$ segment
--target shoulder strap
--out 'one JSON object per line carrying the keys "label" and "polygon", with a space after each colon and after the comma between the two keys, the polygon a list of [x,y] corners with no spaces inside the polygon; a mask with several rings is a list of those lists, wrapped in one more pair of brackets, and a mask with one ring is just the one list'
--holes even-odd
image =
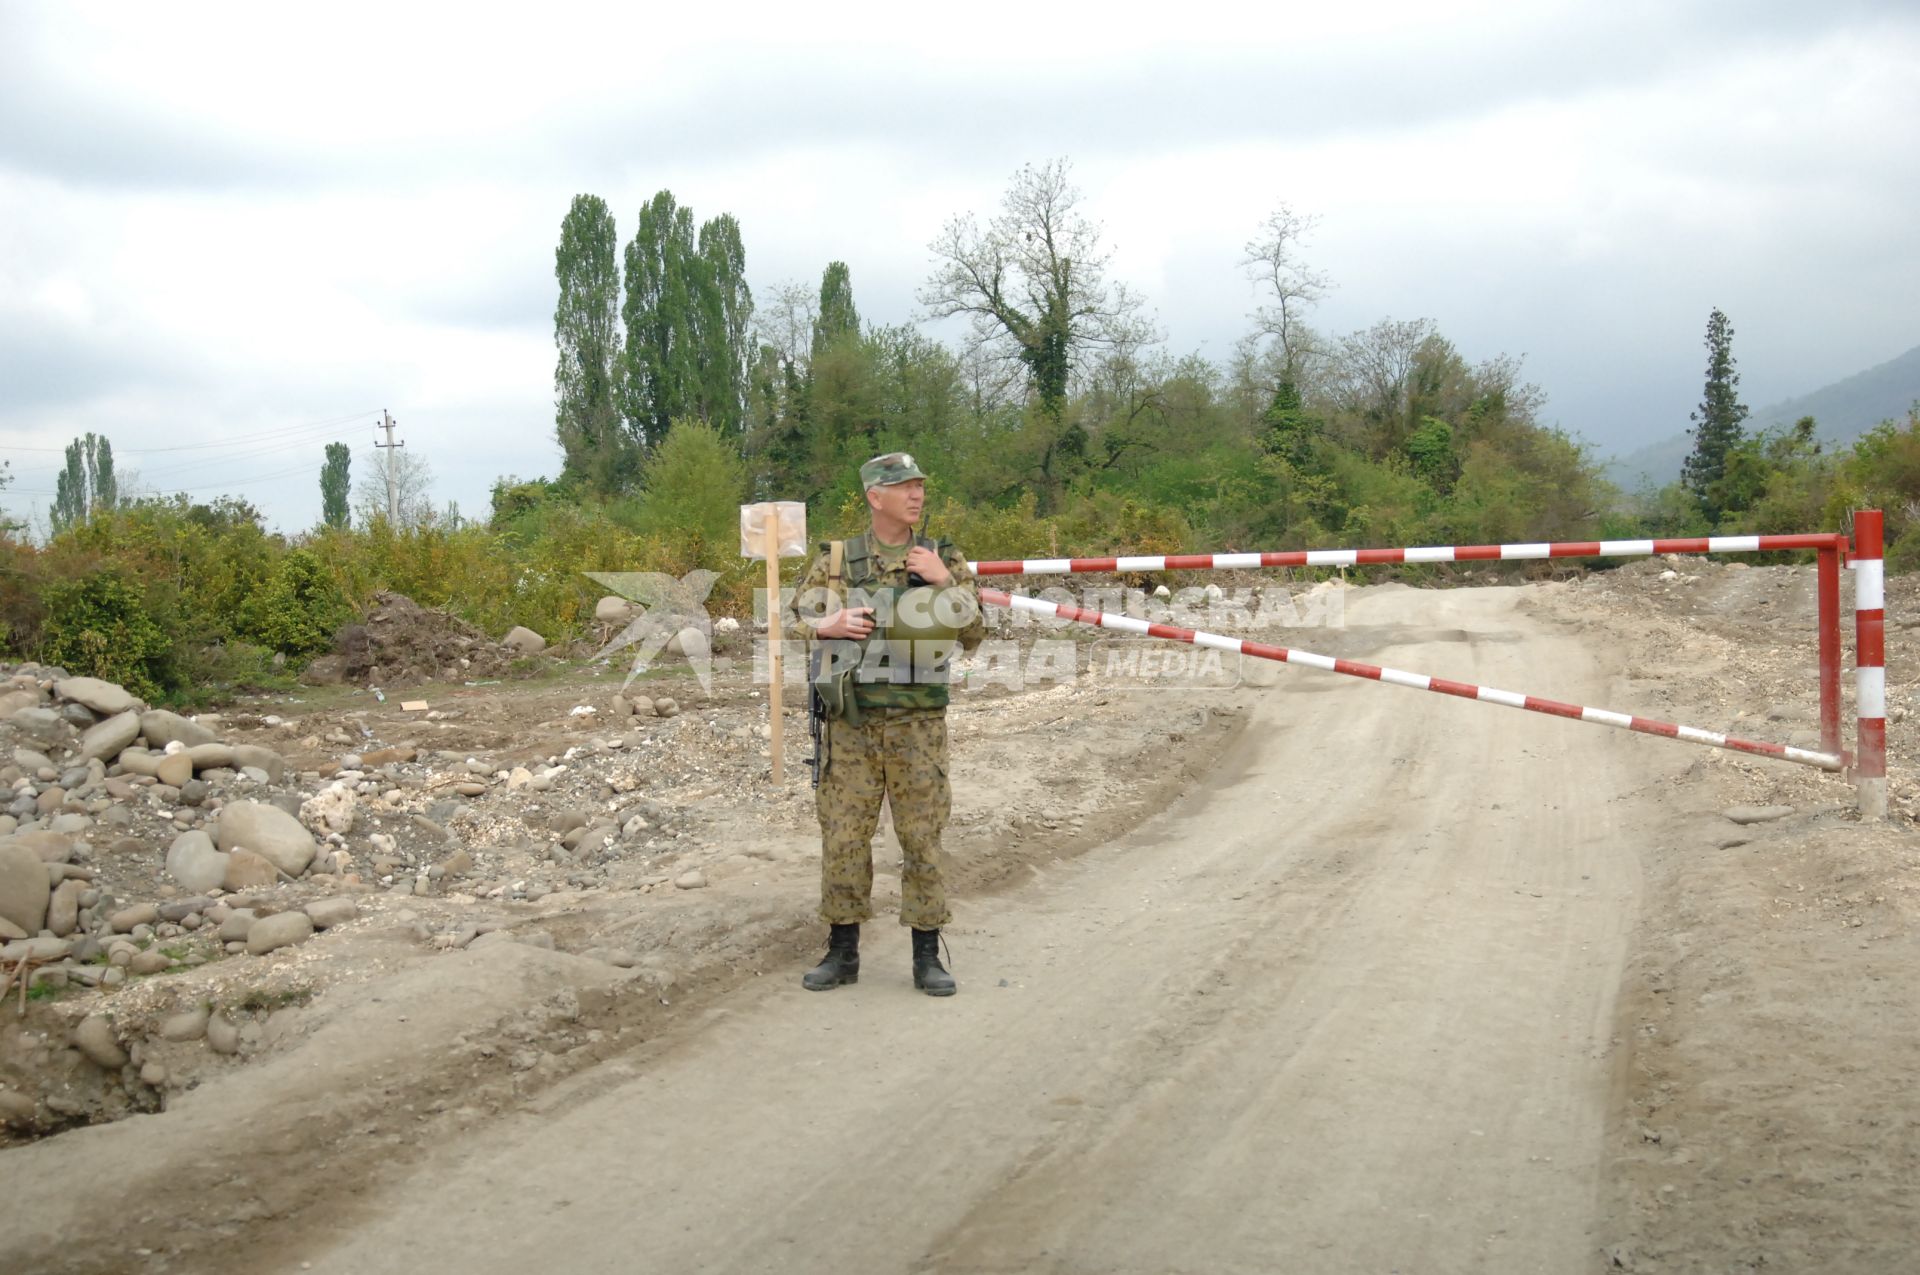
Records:
{"label": "shoulder strap", "polygon": [[857,585],[868,583],[872,575],[870,564],[871,553],[868,535],[862,533],[844,542],[847,581]]}
{"label": "shoulder strap", "polygon": [[828,546],[829,564],[828,588],[835,596],[844,598],[845,594],[843,586],[846,542],[842,540],[832,540]]}

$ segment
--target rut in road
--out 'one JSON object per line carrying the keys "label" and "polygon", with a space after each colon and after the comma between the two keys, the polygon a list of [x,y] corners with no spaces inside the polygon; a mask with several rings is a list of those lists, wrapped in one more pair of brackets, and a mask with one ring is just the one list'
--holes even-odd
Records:
{"label": "rut in road", "polygon": [[[1573,1271],[1593,1264],[1599,1153],[1614,1080],[1613,1003],[1639,898],[1638,847],[1662,817],[1648,782],[1663,772],[1659,742],[1296,670],[1282,670],[1226,767],[1174,808],[1014,894],[963,905],[951,933],[962,995],[936,1002],[911,990],[906,934],[887,921],[866,927],[861,984],[822,995],[801,992],[798,970],[737,995],[649,1061],[614,1062],[576,1079],[543,1106],[437,1148],[345,1225],[306,1226],[286,1253],[321,1271],[678,1271]],[[1571,632],[1532,619],[1514,588],[1419,593],[1393,587],[1359,592],[1347,617],[1400,667],[1586,702],[1610,702],[1618,670]]]}

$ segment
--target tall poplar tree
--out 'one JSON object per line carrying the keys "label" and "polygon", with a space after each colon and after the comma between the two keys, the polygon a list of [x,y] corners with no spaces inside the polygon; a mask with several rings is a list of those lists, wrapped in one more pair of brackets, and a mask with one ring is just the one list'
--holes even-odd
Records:
{"label": "tall poplar tree", "polygon": [[564,454],[564,475],[606,495],[623,489],[637,477],[641,452],[623,420],[620,383],[626,369],[622,358],[621,293],[617,230],[613,214],[597,195],[577,194],[563,223],[554,262],[558,296],[554,320],[558,355],[555,374],[555,432]]}
{"label": "tall poplar tree", "polygon": [[841,260],[828,263],[823,273],[812,337],[812,355],[817,358],[825,347],[848,335],[858,336],[860,322],[852,291],[849,267]]}
{"label": "tall poplar tree", "polygon": [[641,209],[636,234],[625,250],[625,295],[622,312],[626,327],[626,364],[625,409],[630,429],[646,450],[658,445],[675,417],[689,414],[700,377],[694,314],[697,292],[696,243],[691,209],[679,207],[670,191],[662,190]]}
{"label": "tall poplar tree", "polygon": [[1692,493],[1709,519],[1716,521],[1725,510],[1717,487],[1726,472],[1728,455],[1744,438],[1743,424],[1749,413],[1738,397],[1739,378],[1731,350],[1733,327],[1725,314],[1716,307],[1710,315],[1704,340],[1709,354],[1702,404],[1691,414],[1695,446],[1683,465],[1683,485]]}
{"label": "tall poplar tree", "polygon": [[675,418],[702,418],[738,438],[744,421],[754,351],[749,343],[753,304],[745,276],[745,254],[739,224],[725,213],[695,229],[692,210],[678,205],[671,192],[662,190],[641,210],[637,232],[625,251],[626,392],[624,402],[629,426],[648,449],[658,445]]}
{"label": "tall poplar tree", "polygon": [[325,525],[338,529],[347,528],[350,518],[350,462],[351,450],[348,444],[335,442],[325,445],[325,463],[320,475],[320,484],[323,500],[323,520]]}
{"label": "tall poplar tree", "polygon": [[55,497],[50,510],[50,521],[55,535],[73,526],[84,525],[93,513],[117,507],[118,495],[111,445],[106,438],[90,432],[70,443],[65,453],[65,467],[56,479]]}
{"label": "tall poplar tree", "polygon": [[753,307],[752,297],[745,278],[745,253],[739,225],[733,215],[724,213],[701,225],[698,241],[698,319],[696,335],[702,376],[697,412],[730,435],[738,436],[744,419],[750,356],[749,338]]}

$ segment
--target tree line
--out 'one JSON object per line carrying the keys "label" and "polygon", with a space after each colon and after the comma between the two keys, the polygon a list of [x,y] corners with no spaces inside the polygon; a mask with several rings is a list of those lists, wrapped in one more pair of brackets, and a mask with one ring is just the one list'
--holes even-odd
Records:
{"label": "tree line", "polygon": [[[963,339],[943,344],[916,326],[864,319],[849,262],[826,261],[816,279],[749,291],[743,230],[727,213],[702,221],[665,190],[646,203],[625,246],[604,200],[580,194],[565,213],[556,254],[554,431],[564,460],[554,477],[500,477],[481,521],[432,508],[423,460],[389,451],[402,517],[389,522],[383,471],[356,487],[346,445],[328,444],[320,471],[323,519],[311,532],[279,537],[245,500],[128,495],[105,437],[76,438],[57,484],[52,539],[39,547],[0,526],[0,649],[186,698],[278,678],[276,652],[296,666],[378,590],[395,589],[497,632],[519,623],[558,641],[587,632],[597,591],[586,571],[718,571],[713,606],[743,614],[756,579],[737,554],[736,505],[749,498],[804,499],[817,536],[851,533],[864,519],[855,470],[878,451],[912,450],[932,475],[931,529],[979,557],[1590,539],[1839,528],[1853,507],[1887,510],[1890,566],[1920,565],[1920,413],[1884,424],[1851,447],[1823,453],[1807,420],[1785,430],[1748,432],[1728,316],[1712,312],[1693,454],[1667,487],[1633,498],[1608,486],[1587,447],[1541,419],[1546,397],[1509,355],[1468,356],[1429,318],[1386,318],[1348,333],[1316,327],[1315,306],[1337,283],[1311,263],[1314,218],[1283,205],[1250,229],[1239,263],[1256,294],[1241,341],[1220,361],[1169,352],[1136,294],[1112,277],[1112,254],[1063,161],[1021,168],[991,215],[957,214],[933,235],[920,300],[927,320],[964,319]],[[1394,570],[1441,577],[1441,566]]]}

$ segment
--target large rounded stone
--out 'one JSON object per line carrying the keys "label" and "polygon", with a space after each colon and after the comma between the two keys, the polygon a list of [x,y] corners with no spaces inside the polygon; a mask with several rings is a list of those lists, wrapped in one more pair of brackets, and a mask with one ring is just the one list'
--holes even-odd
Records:
{"label": "large rounded stone", "polygon": [[694,626],[686,626],[677,631],[667,642],[667,651],[672,654],[680,655],[692,660],[706,658],[711,652],[710,638],[702,629]]}
{"label": "large rounded stone", "polygon": [[37,934],[45,925],[51,892],[48,870],[37,854],[29,849],[15,845],[0,844],[0,916],[20,927],[28,935]]}
{"label": "large rounded stone", "polygon": [[31,776],[43,769],[53,769],[53,762],[43,753],[32,749],[16,747],[13,751],[12,756],[13,762],[23,774]]}
{"label": "large rounded stone", "polygon": [[317,847],[311,834],[294,816],[270,804],[242,800],[223,808],[219,824],[218,849],[228,852],[243,847],[267,859],[287,875],[297,877],[308,867],[317,852]]}
{"label": "large rounded stone", "polygon": [[38,1103],[30,1096],[10,1090],[0,1090],[0,1124],[22,1130],[30,1130],[36,1126],[38,1114]]}
{"label": "large rounded stone", "polygon": [[626,599],[615,595],[601,597],[596,603],[595,616],[597,622],[608,624],[624,624],[632,618],[634,613],[633,604]]}
{"label": "large rounded stone", "polygon": [[42,700],[36,691],[22,689],[0,692],[0,720],[5,720],[20,710],[39,706]]}
{"label": "large rounded stone", "polygon": [[163,784],[179,788],[193,777],[194,764],[190,756],[183,751],[162,758],[157,765],[155,777]]}
{"label": "large rounded stone", "polygon": [[116,1038],[111,1022],[100,1014],[92,1014],[81,1021],[73,1031],[71,1042],[88,1059],[105,1070],[117,1071],[128,1063],[129,1057]]}
{"label": "large rounded stone", "polygon": [[243,768],[256,768],[267,772],[269,782],[277,784],[284,781],[286,766],[284,758],[275,751],[262,746],[241,744],[232,746],[233,765]]}
{"label": "large rounded stone", "polygon": [[117,758],[117,762],[122,769],[128,773],[149,777],[155,776],[160,762],[164,759],[164,755],[139,748],[130,747],[121,751]]}
{"label": "large rounded stone", "polygon": [[138,738],[140,730],[139,715],[130,710],[104,720],[88,729],[80,740],[79,751],[84,758],[104,758],[119,754]]}
{"label": "large rounded stone", "polygon": [[85,883],[74,878],[62,882],[52,890],[45,927],[56,936],[65,937],[74,933],[78,926],[79,900],[86,887]]}
{"label": "large rounded stone", "polygon": [[235,893],[271,887],[279,883],[280,877],[271,861],[241,846],[226,856],[223,885],[226,890]]}
{"label": "large rounded stone", "polygon": [[91,726],[81,738],[81,757],[112,757],[140,736],[140,714],[130,709],[95,726]]}
{"label": "large rounded stone", "polygon": [[170,742],[178,741],[190,747],[215,743],[218,738],[211,729],[180,715],[164,710],[152,710],[141,715],[141,732],[153,749],[162,749]]}
{"label": "large rounded stone", "polygon": [[303,911],[290,911],[256,920],[248,932],[247,945],[250,954],[263,955],[283,947],[299,943],[311,937],[315,931],[312,919]]}
{"label": "large rounded stone", "polygon": [[217,742],[210,742],[188,746],[185,754],[190,758],[196,771],[202,771],[223,767],[230,768],[235,766],[234,748],[226,744]]}
{"label": "large rounded stone", "polygon": [[60,698],[80,703],[100,714],[110,716],[123,713],[135,708],[139,701],[119,685],[90,677],[77,677],[56,681],[54,688]]}
{"label": "large rounded stone", "polygon": [[236,1054],[239,1049],[239,1028],[232,1020],[223,1013],[210,1017],[205,1029],[205,1039],[210,1049],[217,1054],[228,1055]]}
{"label": "large rounded stone", "polygon": [[346,896],[309,902],[303,909],[312,921],[315,929],[324,929],[356,919],[360,913],[355,900]]}
{"label": "large rounded stone", "polygon": [[29,832],[16,833],[1,844],[9,845],[32,852],[44,863],[67,863],[71,861],[74,846],[72,837],[64,833],[50,830],[37,830]]}
{"label": "large rounded stone", "polygon": [[222,943],[244,942],[251,927],[258,918],[253,908],[235,908],[219,924],[217,936]]}
{"label": "large rounded stone", "polygon": [[208,1005],[202,1004],[193,1008],[170,1015],[161,1021],[159,1032],[161,1037],[168,1041],[180,1043],[202,1039],[206,1035],[210,1017],[210,1011]]}
{"label": "large rounded stone", "polygon": [[166,870],[182,888],[195,895],[225,887],[229,856],[219,851],[205,831],[193,830],[181,834],[171,843],[166,858]]}
{"label": "large rounded stone", "polygon": [[117,934],[128,934],[141,925],[152,925],[158,921],[158,909],[156,904],[149,902],[132,906],[115,912],[108,918],[111,929]]}
{"label": "large rounded stone", "polygon": [[140,975],[151,975],[163,972],[171,968],[173,964],[172,959],[155,947],[137,953],[132,960],[129,967],[132,973]]}
{"label": "large rounded stone", "polygon": [[73,728],[61,718],[57,712],[43,707],[29,707],[15,711],[8,720],[10,724],[32,741],[44,746],[59,743],[71,738],[73,734]]}
{"label": "large rounded stone", "polygon": [[544,650],[547,642],[540,634],[521,626],[515,626],[501,640],[503,645],[507,646],[524,654],[533,654]]}

